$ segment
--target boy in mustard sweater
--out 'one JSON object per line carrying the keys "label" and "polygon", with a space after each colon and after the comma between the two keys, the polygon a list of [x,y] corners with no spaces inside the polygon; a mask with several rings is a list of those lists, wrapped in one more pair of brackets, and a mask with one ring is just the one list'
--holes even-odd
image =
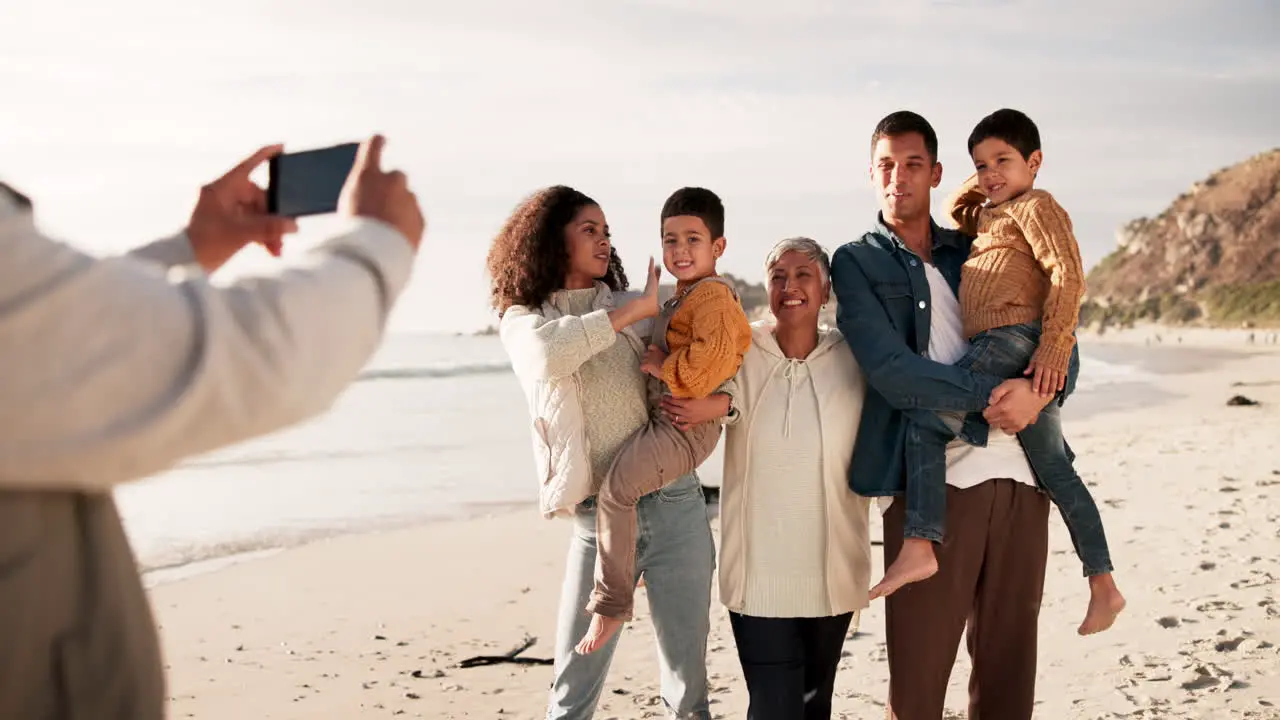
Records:
{"label": "boy in mustard sweater", "polygon": [[651,420],[623,445],[604,480],[597,497],[597,550],[595,585],[586,611],[593,613],[591,627],[575,649],[583,655],[598,650],[631,617],[635,587],[636,505],[641,498],[694,471],[714,450],[720,437],[720,423],[709,421],[680,431],[659,408],[664,392],[680,398],[704,398],[735,376],[751,343],[751,328],[732,283],[717,274],[716,265],[726,246],[723,204],[713,192],[702,188],[682,188],[668,197],[661,214],[664,267],[677,279],[676,294],[662,306],[653,327],[651,345],[640,367],[649,377]]}
{"label": "boy in mustard sweater", "polygon": [[[1064,391],[1074,344],[1079,308],[1084,292],[1084,272],[1069,216],[1048,192],[1033,187],[1043,158],[1038,129],[1031,119],[1017,110],[1001,109],[980,121],[967,141],[976,171],[948,202],[948,212],[963,232],[976,238],[963,268],[959,300],[970,351],[956,364],[977,372],[1008,378],[1030,375],[1037,390],[1047,397]],[[1062,435],[1058,400],[1053,400],[1034,423],[1018,435],[1040,485],[1059,508],[1090,583],[1091,600],[1079,634],[1097,633],[1110,627],[1126,603],[1114,581],[1106,538],[1096,504],[1073,466],[1073,456]],[[942,541],[945,506],[945,444],[957,437],[970,442],[963,414],[939,413],[948,431],[911,422],[907,432],[907,536],[902,550],[881,583],[872,589],[872,597],[886,596],[903,585],[930,577],[938,570],[932,543]]]}

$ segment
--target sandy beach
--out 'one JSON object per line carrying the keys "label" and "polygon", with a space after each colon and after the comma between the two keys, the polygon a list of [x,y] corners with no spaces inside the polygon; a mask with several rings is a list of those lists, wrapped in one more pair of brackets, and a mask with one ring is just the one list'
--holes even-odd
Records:
{"label": "sandy beach", "polygon": [[[1151,330],[1085,338],[1084,343],[1147,348],[1157,393],[1142,407],[1106,407],[1075,421],[1068,413],[1066,431],[1103,511],[1120,585],[1130,605],[1113,630],[1086,639],[1074,633],[1087,603],[1087,588],[1060,517],[1051,519],[1051,554],[1042,612],[1037,718],[1280,718],[1280,361],[1280,346],[1248,344],[1236,334],[1187,333],[1180,344],[1167,332],[1153,345]],[[535,637],[525,657],[550,658],[569,524],[542,520],[531,507],[483,518],[325,540],[214,572],[158,585],[151,592],[168,662],[172,718],[334,718],[399,716],[429,718],[541,718],[550,677],[549,666],[501,664],[460,670],[458,661],[475,655],[504,653]],[[881,603],[862,613],[859,632],[848,639],[836,690],[836,717],[861,720],[883,719],[887,680]],[[636,621],[625,630],[597,718],[661,718],[652,630],[641,596]],[[725,610],[713,599],[709,653],[713,715],[727,718],[745,717],[746,695]],[[948,718],[963,718],[968,661],[961,649],[951,688]],[[1233,395],[1247,395],[1261,406],[1227,406]]]}

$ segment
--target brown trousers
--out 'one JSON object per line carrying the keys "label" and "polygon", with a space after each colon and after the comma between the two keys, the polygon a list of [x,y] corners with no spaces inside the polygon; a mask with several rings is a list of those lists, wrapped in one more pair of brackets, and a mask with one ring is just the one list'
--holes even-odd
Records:
{"label": "brown trousers", "polygon": [[[967,644],[973,667],[969,684],[969,720],[1030,720],[1033,712],[1036,675],[1038,620],[1047,560],[1049,500],[1033,487],[1007,479],[997,479],[963,490],[947,487],[946,541],[936,547],[939,570],[933,577],[898,590],[886,600],[891,716],[899,720],[942,720],[946,693],[962,633],[967,626]],[[884,551],[886,567],[894,561],[903,544],[904,503],[895,500],[884,517]]]}
{"label": "brown trousers", "polygon": [[0,718],[38,720],[163,720],[165,688],[157,633],[135,562],[111,496],[69,493],[0,491]]}
{"label": "brown trousers", "polygon": [[677,429],[655,405],[648,423],[629,438],[615,458],[597,496],[597,552],[594,587],[586,611],[612,618],[630,620],[634,605],[637,528],[636,505],[642,497],[659,490],[692,472],[710,456],[718,443],[721,427],[719,423],[711,421],[694,426],[687,433]]}

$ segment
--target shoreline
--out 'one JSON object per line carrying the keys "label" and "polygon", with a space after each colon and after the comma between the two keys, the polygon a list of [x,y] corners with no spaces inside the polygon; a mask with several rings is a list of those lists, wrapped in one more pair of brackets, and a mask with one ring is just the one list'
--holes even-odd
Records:
{"label": "shoreline", "polygon": [[[1150,406],[1177,401],[1183,394],[1160,386],[1159,378],[1170,374],[1207,371],[1248,354],[1251,349],[1266,352],[1267,346],[1248,346],[1242,330],[1202,329],[1187,336],[1187,343],[1151,345],[1149,339],[1171,328],[1141,325],[1131,330],[1109,332],[1101,335],[1091,332],[1081,332],[1081,344],[1099,351],[1100,359],[1137,370],[1138,379],[1132,381],[1112,380],[1106,383],[1107,391],[1076,394],[1064,409],[1064,420],[1072,427],[1102,415],[1123,411],[1131,404]],[[187,561],[157,565],[142,571],[145,586],[152,587],[220,571],[247,562],[253,562],[314,544],[326,542],[339,538],[379,534],[446,523],[465,522],[494,515],[507,515],[536,507],[536,499],[522,502],[501,501],[463,503],[445,512],[391,521],[373,521],[344,528],[317,528],[280,536],[279,542],[258,544],[230,543],[231,550],[221,553],[214,550]],[[718,467],[708,473],[704,464],[703,486],[718,487],[720,471]],[[722,462],[722,450],[717,449],[707,464]],[[1121,358],[1114,355],[1117,350],[1143,350],[1143,356],[1125,352]]]}
{"label": "shoreline", "polygon": [[462,503],[454,511],[425,517],[388,523],[374,523],[351,529],[320,530],[298,536],[292,541],[204,557],[186,562],[151,567],[141,571],[144,587],[151,588],[219,572],[246,563],[251,563],[314,545],[350,537],[377,535],[453,523],[464,523],[486,518],[506,516],[537,507],[536,501],[522,502],[497,501],[490,503],[480,502]]}

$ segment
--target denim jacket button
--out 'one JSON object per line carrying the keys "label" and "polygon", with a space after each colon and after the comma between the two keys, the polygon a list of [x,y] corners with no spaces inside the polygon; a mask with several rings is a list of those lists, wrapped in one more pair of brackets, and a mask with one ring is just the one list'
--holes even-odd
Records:
{"label": "denim jacket button", "polygon": [[918,307],[922,310],[926,309],[927,305],[925,301],[922,300],[918,302]]}
{"label": "denim jacket button", "polygon": [[910,266],[914,267],[918,266],[918,262],[915,258],[911,258],[909,261]]}

